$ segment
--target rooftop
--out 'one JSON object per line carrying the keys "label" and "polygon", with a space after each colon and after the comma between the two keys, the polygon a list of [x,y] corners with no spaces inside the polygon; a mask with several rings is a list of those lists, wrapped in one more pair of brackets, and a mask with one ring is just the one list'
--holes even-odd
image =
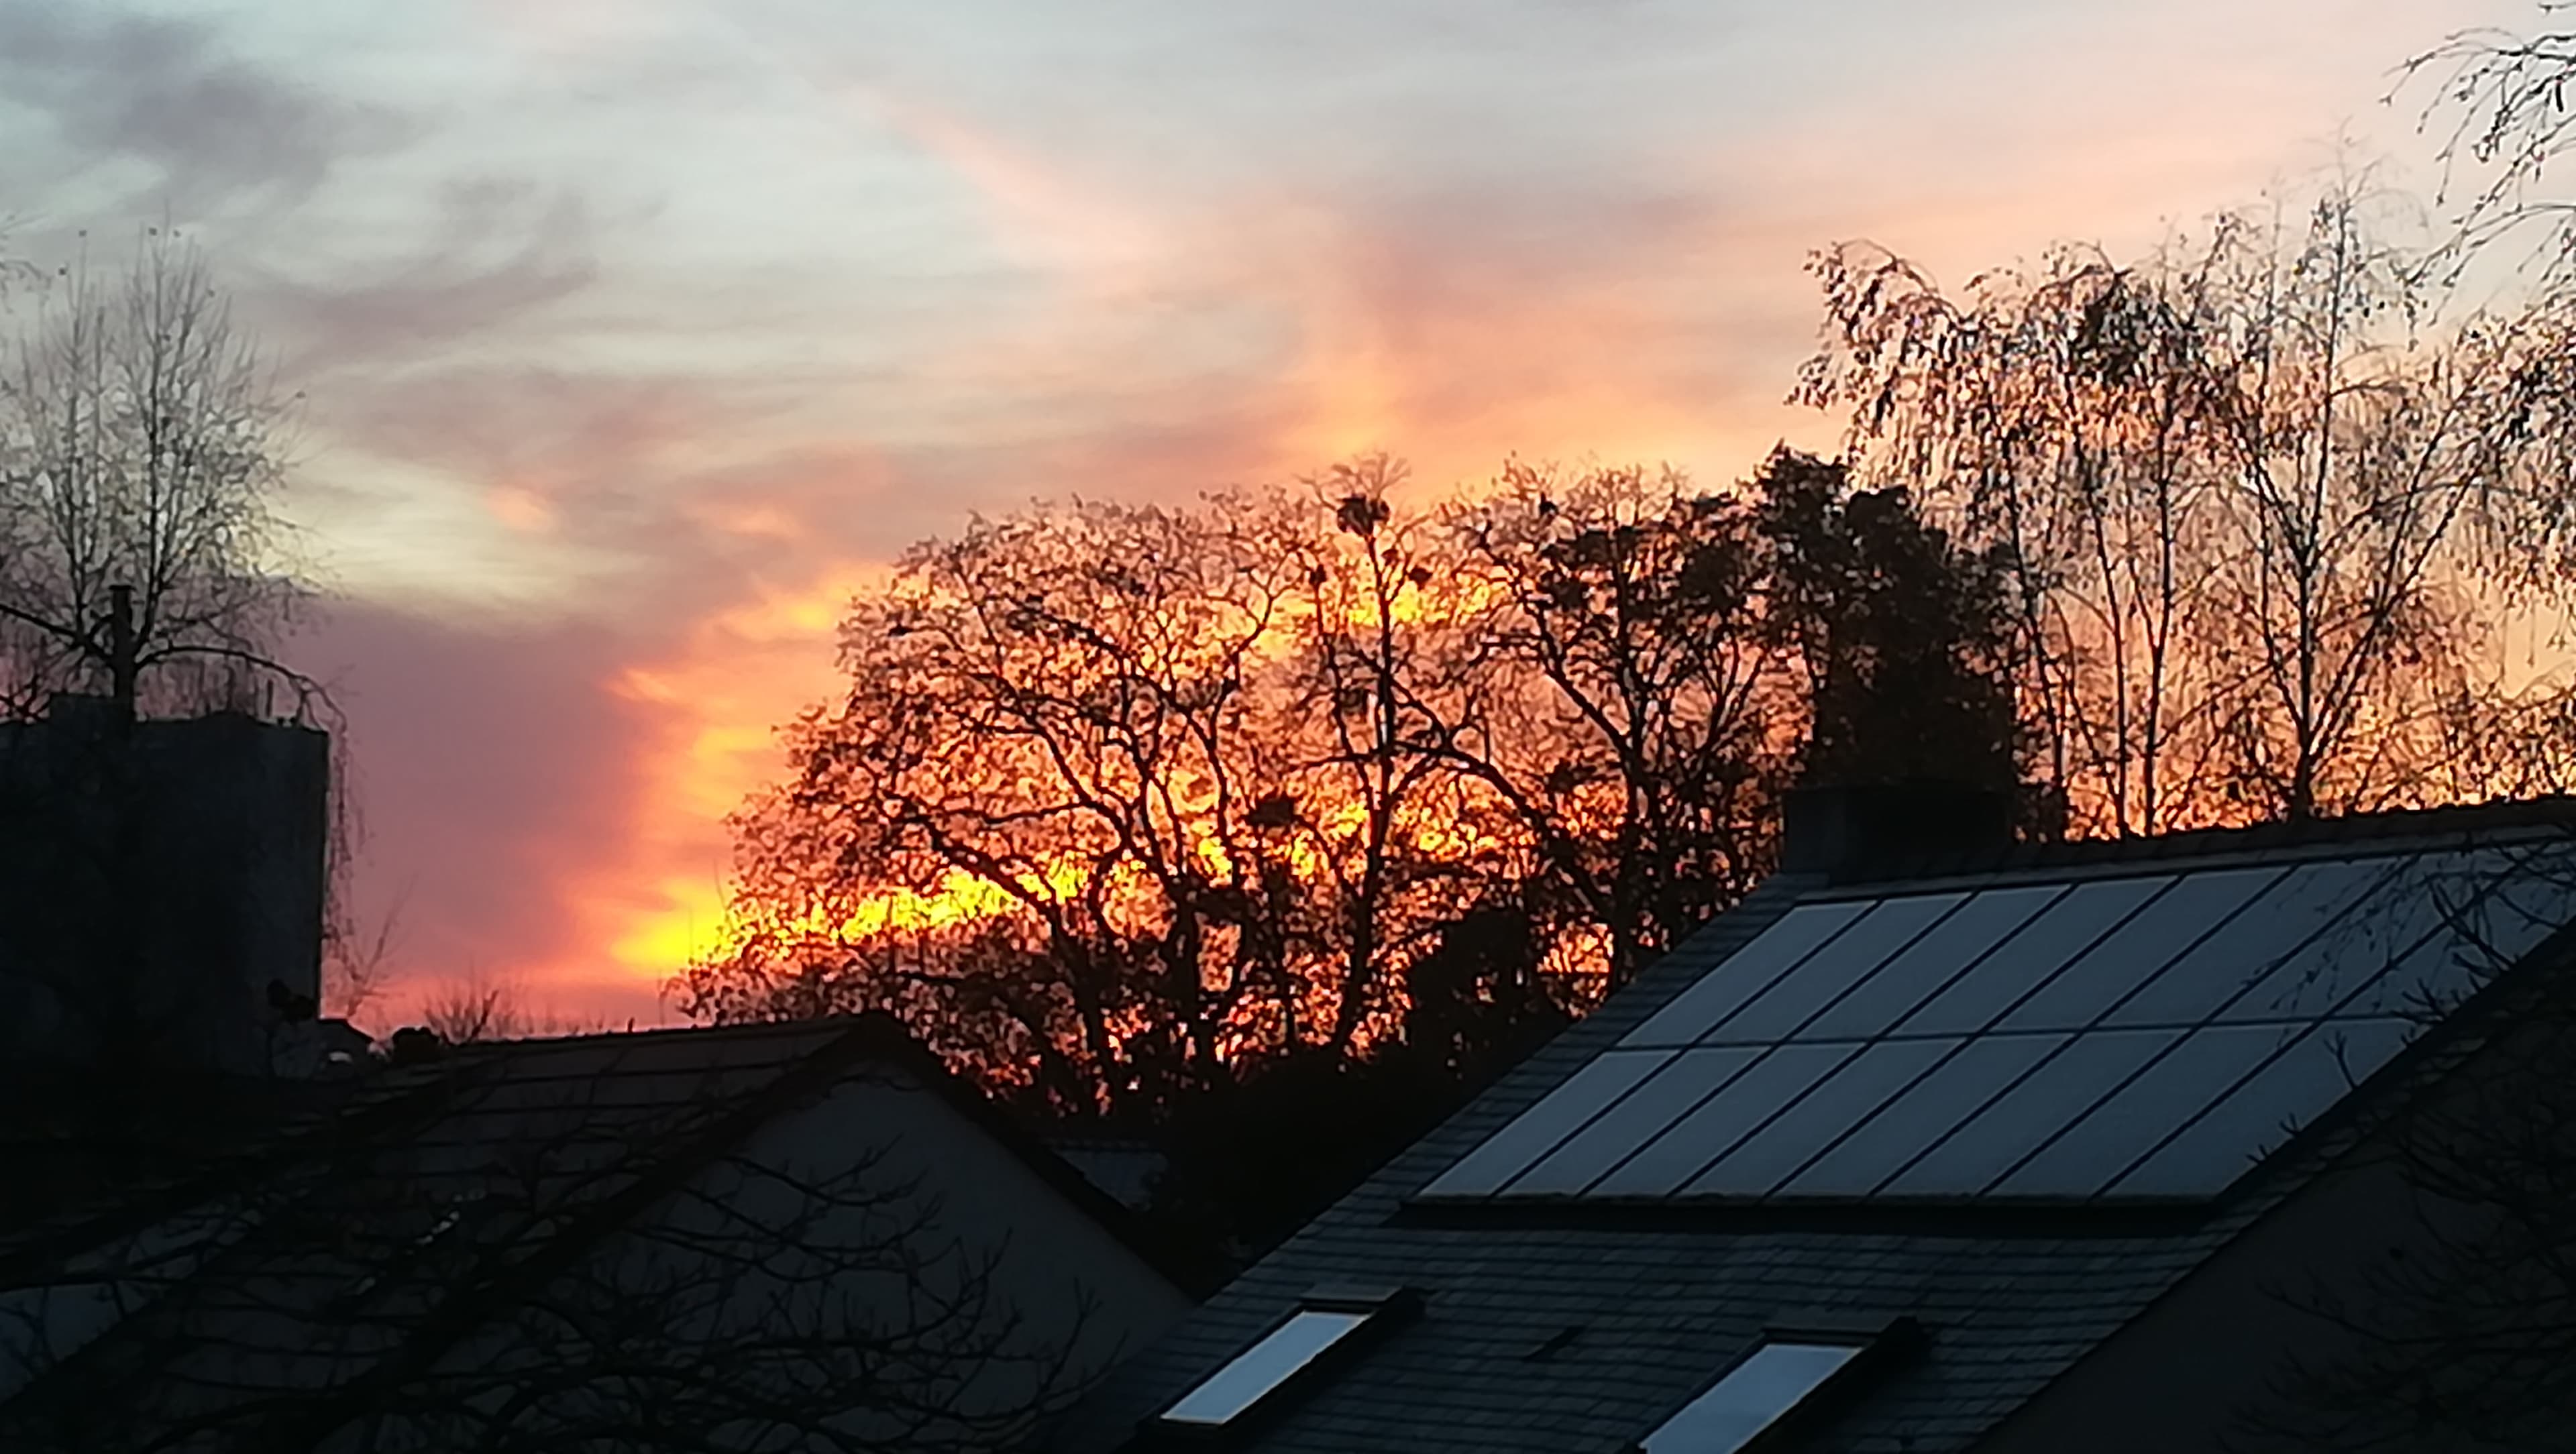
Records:
{"label": "rooftop", "polygon": [[1920,1346],[1836,1395],[1830,1448],[1961,1450],[2317,1175],[2360,1133],[2357,1112],[2462,1048],[2516,964],[2557,957],[2576,909],[2575,800],[2551,800],[2096,843],[2004,846],[1846,873],[1775,877],[1292,1239],[1120,1374],[1062,1435],[1065,1450],[1113,1449],[1333,1282],[1410,1288],[1421,1305],[1252,1408],[1241,1446],[1272,1450],[1630,1450],[1714,1387],[1719,1374],[1790,1334],[1868,1342],[1901,1325],[1924,1330]]}

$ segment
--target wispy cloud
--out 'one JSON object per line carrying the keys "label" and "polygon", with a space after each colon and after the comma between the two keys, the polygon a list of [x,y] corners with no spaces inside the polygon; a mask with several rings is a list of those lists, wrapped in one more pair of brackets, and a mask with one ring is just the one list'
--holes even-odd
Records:
{"label": "wispy cloud", "polygon": [[437,0],[396,8],[206,0],[183,11],[0,0],[0,198],[64,225],[123,226],[169,214],[204,231],[310,403],[299,504],[334,561],[342,617],[306,648],[345,675],[375,842],[368,893],[410,883],[408,955],[422,974],[522,967],[627,1013],[651,1008],[651,974],[707,923],[728,848],[717,817],[774,768],[767,729],[832,688],[830,622],[845,594],[915,539],[1040,495],[1175,499],[1207,486],[1278,481],[1369,445],[1410,454],[1429,489],[1483,474],[1507,452],[1671,460],[1710,480],[1739,475],[1779,436],[1829,444],[1830,424],[1779,403],[1816,318],[1799,260],[1818,243],[1871,235],[1954,277],[2072,234],[2142,240],[2310,162],[2343,124],[2402,151],[2412,117],[2377,107],[2391,64],[2456,25],[2528,19],[2527,0],[2176,0],[2161,7],[2020,0],[1751,7],[1668,0],[1337,0],[1270,8],[1137,0],[1080,8],[1007,0],[860,8],[827,0]]}
{"label": "wispy cloud", "polygon": [[[343,162],[398,144],[407,134],[402,117],[230,53],[218,28],[208,22],[125,11],[111,5],[71,6],[44,0],[0,0],[0,93],[37,117],[45,133],[30,150],[38,164],[88,174],[93,181],[139,185],[175,211],[197,217],[241,204],[285,207],[310,195]],[[97,176],[120,166],[142,170],[121,178]]]}

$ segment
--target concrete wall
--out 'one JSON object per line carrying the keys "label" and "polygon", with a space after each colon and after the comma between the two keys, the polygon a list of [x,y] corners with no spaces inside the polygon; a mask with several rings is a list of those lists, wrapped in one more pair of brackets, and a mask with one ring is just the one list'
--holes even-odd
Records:
{"label": "concrete wall", "polygon": [[136,723],[120,770],[111,727],[88,702],[70,698],[43,722],[0,725],[0,1049],[20,1059],[77,1060],[138,1056],[241,1070],[264,1068],[269,981],[318,1000],[328,824],[328,736],[234,714]]}

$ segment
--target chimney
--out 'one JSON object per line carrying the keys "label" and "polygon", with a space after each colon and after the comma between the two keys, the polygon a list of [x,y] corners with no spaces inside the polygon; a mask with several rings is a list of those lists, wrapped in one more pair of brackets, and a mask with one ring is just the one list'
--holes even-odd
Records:
{"label": "chimney", "polygon": [[1824,875],[1833,880],[1891,877],[1947,860],[1999,850],[2011,841],[2011,797],[2005,792],[1937,780],[1919,779],[1905,782],[1804,787],[1791,790],[1785,798],[1780,872]]}

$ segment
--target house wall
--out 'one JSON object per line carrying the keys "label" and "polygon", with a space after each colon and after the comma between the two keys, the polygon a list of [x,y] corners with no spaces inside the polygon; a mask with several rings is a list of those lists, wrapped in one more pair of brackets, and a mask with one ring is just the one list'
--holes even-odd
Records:
{"label": "house wall", "polygon": [[765,1165],[834,1168],[883,1149],[885,1184],[914,1183],[935,1209],[932,1235],[996,1257],[994,1282],[1019,1310],[1034,1341],[1069,1346],[1078,1362],[1101,1368],[1144,1346],[1191,1309],[1191,1300],[1109,1229],[938,1093],[892,1072],[845,1085],[821,1103],[770,1128],[747,1153]]}
{"label": "house wall", "polygon": [[[2091,1351],[1975,1446],[1979,1454],[2030,1454],[2079,1448],[2111,1454],[2156,1454],[2241,1447],[2286,1448],[2276,1433],[2260,1444],[2246,1442],[2245,1413],[2257,1408],[2295,1428],[2306,1410],[2285,1398],[2282,1380],[2296,1362],[2319,1368],[2361,1347],[2355,1334],[2309,1309],[2336,1304],[2361,1314],[2373,1305],[2371,1269],[2385,1259],[2434,1257],[2446,1230],[2460,1227],[2463,1208],[2429,1198],[2411,1184],[2385,1139],[2371,1139],[2346,1150],[2329,1170],[2259,1218],[2129,1325]],[[2492,1069],[2521,1048],[2511,1043],[2488,1050],[2426,1093],[2448,1112],[2492,1101],[2498,1092]],[[2507,1454],[2482,1443],[2417,1435],[2406,1446],[2423,1454]]]}

